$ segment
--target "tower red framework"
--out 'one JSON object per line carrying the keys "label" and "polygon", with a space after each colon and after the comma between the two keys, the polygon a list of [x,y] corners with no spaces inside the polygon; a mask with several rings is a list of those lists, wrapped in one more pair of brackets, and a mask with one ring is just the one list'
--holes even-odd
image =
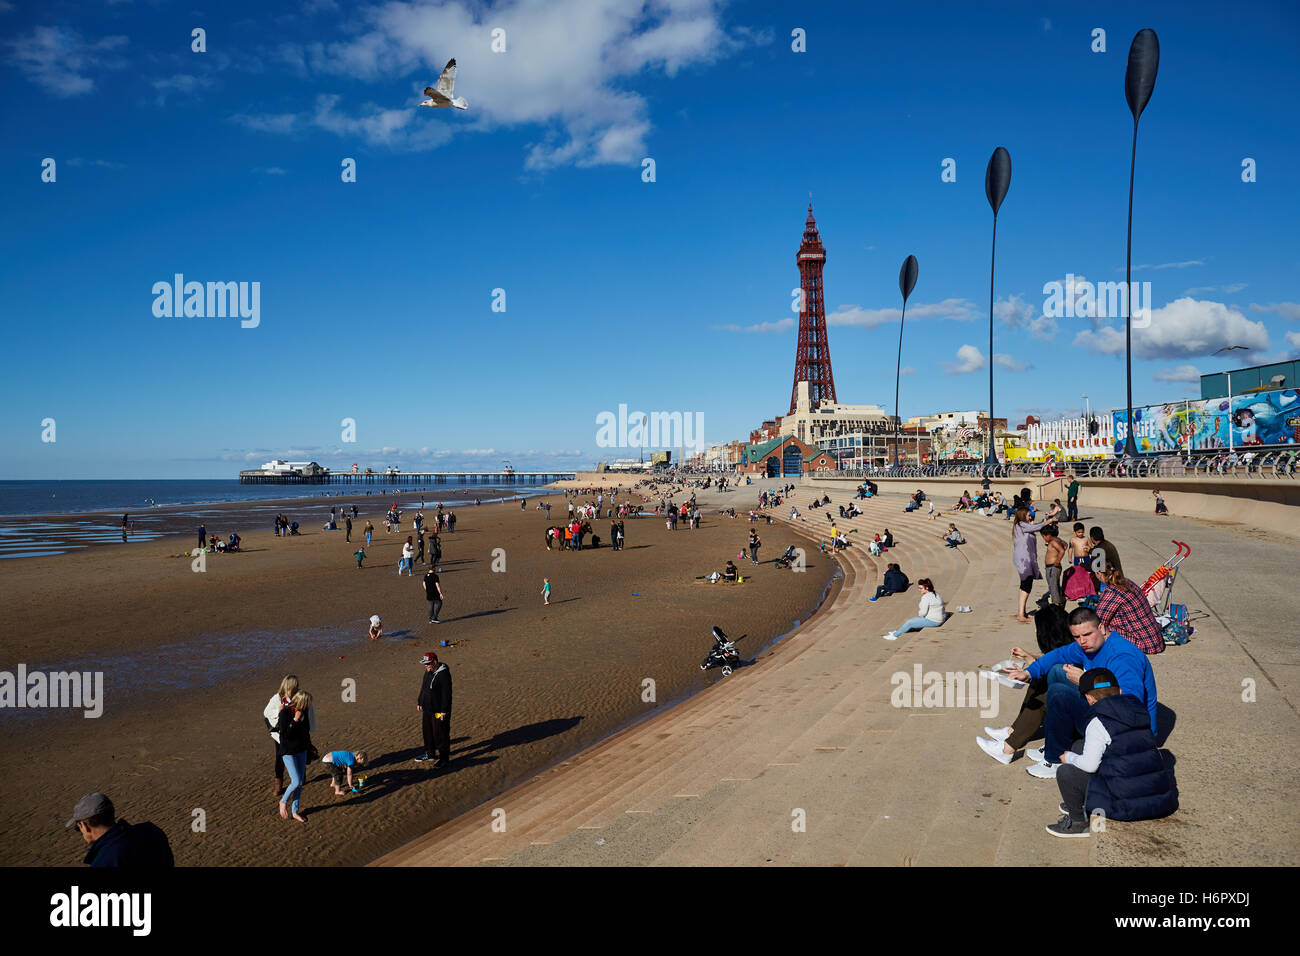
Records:
{"label": "tower red framework", "polygon": [[801,278],[802,307],[800,314],[795,367],[790,409],[790,414],[796,410],[797,385],[801,381],[809,381],[809,396],[813,407],[824,401],[833,403],[837,402],[828,343],[822,281],[825,252],[818,233],[810,202],[803,237],[796,259]]}

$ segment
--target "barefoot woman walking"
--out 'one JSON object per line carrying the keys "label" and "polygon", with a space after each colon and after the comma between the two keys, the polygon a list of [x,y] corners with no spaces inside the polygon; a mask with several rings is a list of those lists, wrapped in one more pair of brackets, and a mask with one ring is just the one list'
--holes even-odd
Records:
{"label": "barefoot woman walking", "polygon": [[1026,615],[1027,602],[1035,579],[1042,579],[1037,560],[1037,538],[1035,533],[1045,526],[1045,522],[1033,523],[1029,522],[1029,512],[1027,508],[1022,507],[1016,510],[1012,530],[1013,552],[1013,563],[1020,580],[1018,615],[1014,616],[1018,622],[1027,623],[1031,620]]}
{"label": "barefoot woman walking", "polygon": [[[299,814],[299,799],[305,778],[305,773],[308,754],[312,747],[309,724],[307,714],[311,705],[311,696],[300,690],[293,698],[290,704],[281,710],[277,727],[284,763],[290,779],[289,785],[279,803],[279,811],[282,818],[287,819],[290,815],[299,822],[306,823],[305,818]],[[291,800],[291,811],[288,805]]]}

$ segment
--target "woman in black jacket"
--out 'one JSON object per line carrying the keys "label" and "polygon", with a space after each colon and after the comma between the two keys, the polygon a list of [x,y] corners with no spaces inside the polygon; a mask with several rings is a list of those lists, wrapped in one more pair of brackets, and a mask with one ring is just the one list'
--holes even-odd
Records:
{"label": "woman in black jacket", "polygon": [[292,799],[292,818],[305,824],[305,818],[299,814],[299,797],[303,786],[308,753],[312,749],[308,711],[311,705],[311,696],[300,690],[280,712],[276,730],[280,737],[280,748],[286,769],[290,778],[289,786],[280,800],[279,809],[282,818],[288,819],[290,811],[286,804]]}

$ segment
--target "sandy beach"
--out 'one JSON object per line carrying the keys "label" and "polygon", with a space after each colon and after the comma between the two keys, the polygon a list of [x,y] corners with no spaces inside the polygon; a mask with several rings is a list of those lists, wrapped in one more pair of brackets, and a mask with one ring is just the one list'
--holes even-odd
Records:
{"label": "sandy beach", "polygon": [[[660,518],[627,519],[625,552],[610,551],[607,518],[592,523],[603,546],[577,553],[546,551],[545,518],[532,502],[460,506],[456,532],[443,534],[443,624],[428,624],[419,565],[411,578],[394,573],[413,512],[405,514],[402,534],[384,534],[382,518],[390,497],[362,498],[351,542],[307,519],[302,537],[276,538],[265,523],[247,524],[244,505],[212,506],[231,517],[207,522],[210,532],[241,531],[244,553],[208,556],[202,574],[180,552],[194,545],[193,531],[125,544],[101,544],[58,557],[23,558],[0,562],[0,608],[8,625],[0,671],[104,671],[104,711],[97,720],[69,710],[0,710],[11,770],[22,782],[0,797],[0,862],[9,865],[77,865],[85,847],[62,823],[81,794],[104,790],[129,822],[151,820],[167,831],[179,865],[363,864],[634,720],[723,678],[698,666],[710,645],[709,624],[746,638],[740,649],[750,658],[811,614],[833,583],[834,562],[810,550],[806,574],[791,574],[770,564],[795,534],[759,523],[762,563],[741,586],[711,585],[695,579],[735,557],[747,538],[750,495],[743,493],[702,497],[703,527],[669,532]],[[335,798],[321,763],[310,765],[301,805],[308,824],[281,821],[272,789],[273,746],[262,725],[261,710],[285,672],[296,672],[316,701],[318,749],[368,750],[367,784],[361,795]],[[453,670],[452,768],[437,775],[412,759],[423,750],[415,701],[427,649],[436,649]],[[363,570],[351,558],[368,517],[378,529]],[[366,619],[377,612],[384,620],[384,640],[366,640]],[[553,522],[565,513],[563,492],[550,494]],[[542,607],[542,577],[552,583],[551,607]],[[643,701],[646,677],[655,681],[654,702]],[[743,516],[717,515],[720,499]]]}

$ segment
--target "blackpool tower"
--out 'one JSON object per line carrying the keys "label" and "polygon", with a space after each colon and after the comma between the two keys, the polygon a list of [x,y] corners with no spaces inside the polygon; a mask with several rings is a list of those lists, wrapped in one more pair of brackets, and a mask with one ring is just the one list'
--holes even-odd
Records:
{"label": "blackpool tower", "polygon": [[790,410],[794,414],[799,381],[809,382],[809,397],[814,408],[821,402],[837,402],[828,343],[822,280],[825,252],[818,232],[810,203],[803,237],[797,256],[797,264],[800,274],[802,308],[800,312],[795,368]]}

